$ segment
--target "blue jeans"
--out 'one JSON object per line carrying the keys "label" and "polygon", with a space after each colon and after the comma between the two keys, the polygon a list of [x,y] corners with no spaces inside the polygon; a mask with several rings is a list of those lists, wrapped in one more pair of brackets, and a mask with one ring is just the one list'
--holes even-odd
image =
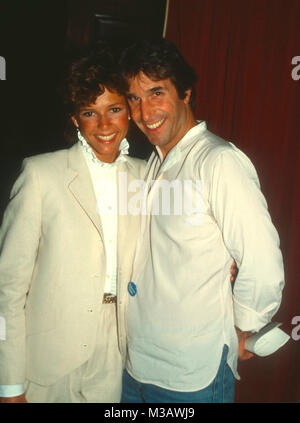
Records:
{"label": "blue jeans", "polygon": [[130,376],[126,370],[124,371],[123,378],[122,398],[121,403],[230,403],[234,402],[235,384],[235,379],[231,370],[226,361],[228,352],[228,348],[225,344],[220,365],[216,376],[210,385],[198,391],[190,392],[180,392],[168,390],[151,384],[147,384],[138,382]]}

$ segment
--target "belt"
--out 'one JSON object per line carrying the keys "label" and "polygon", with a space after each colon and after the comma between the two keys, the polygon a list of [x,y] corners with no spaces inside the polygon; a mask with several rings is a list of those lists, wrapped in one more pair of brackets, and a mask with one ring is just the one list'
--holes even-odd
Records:
{"label": "belt", "polygon": [[113,294],[105,293],[103,297],[103,299],[102,303],[105,304],[116,303],[117,301],[117,296]]}

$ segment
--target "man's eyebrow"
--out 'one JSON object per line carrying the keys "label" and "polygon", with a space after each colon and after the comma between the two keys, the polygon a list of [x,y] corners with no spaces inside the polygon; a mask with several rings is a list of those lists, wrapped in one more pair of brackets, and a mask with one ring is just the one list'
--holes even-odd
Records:
{"label": "man's eyebrow", "polygon": [[165,87],[160,86],[156,86],[154,87],[153,87],[148,90],[149,92],[153,92],[160,91],[165,89]]}
{"label": "man's eyebrow", "polygon": [[135,94],[130,92],[129,92],[126,94],[127,98],[135,97]]}
{"label": "man's eyebrow", "polygon": [[[148,89],[147,92],[149,93],[158,92],[156,91],[166,90],[166,87],[160,86],[155,86],[153,87]],[[130,92],[126,94],[129,99],[133,97],[137,97],[136,96],[134,93]]]}

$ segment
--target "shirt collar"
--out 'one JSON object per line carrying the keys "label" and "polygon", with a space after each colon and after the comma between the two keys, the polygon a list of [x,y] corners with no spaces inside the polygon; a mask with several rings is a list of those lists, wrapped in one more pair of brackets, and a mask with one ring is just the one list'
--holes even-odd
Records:
{"label": "shirt collar", "polygon": [[182,151],[194,140],[196,136],[197,136],[207,128],[205,121],[198,121],[197,120],[198,124],[190,129],[178,143],[168,152],[167,156],[163,160],[163,156],[159,146],[156,146],[157,153],[159,157],[162,164],[160,171],[165,171],[168,169],[180,160]]}
{"label": "shirt collar", "polygon": [[88,161],[92,162],[101,167],[113,167],[117,165],[118,163],[126,161],[129,149],[129,144],[126,138],[123,139],[120,144],[119,149],[119,154],[115,161],[111,163],[104,162],[97,158],[97,157],[92,149],[85,139],[82,135],[80,131],[78,129],[78,138],[81,144],[83,150]]}

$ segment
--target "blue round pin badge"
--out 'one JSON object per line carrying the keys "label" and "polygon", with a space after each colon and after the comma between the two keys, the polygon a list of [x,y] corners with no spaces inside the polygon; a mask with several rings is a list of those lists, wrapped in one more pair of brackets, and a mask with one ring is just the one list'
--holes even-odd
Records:
{"label": "blue round pin badge", "polygon": [[129,282],[128,285],[128,291],[131,296],[135,296],[137,292],[137,288],[134,282]]}

